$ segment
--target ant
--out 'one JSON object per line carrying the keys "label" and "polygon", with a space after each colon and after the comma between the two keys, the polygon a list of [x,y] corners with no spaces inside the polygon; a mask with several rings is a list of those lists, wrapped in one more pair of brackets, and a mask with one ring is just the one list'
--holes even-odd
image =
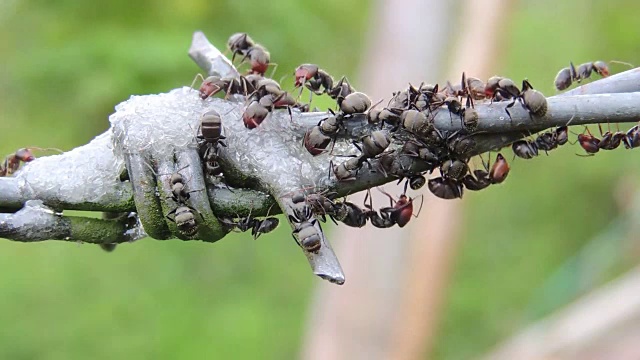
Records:
{"label": "ant", "polygon": [[267,217],[262,220],[257,219],[253,217],[252,218],[250,213],[249,216],[244,218],[238,218],[237,221],[231,218],[227,218],[223,217],[218,219],[228,228],[231,229],[237,229],[242,232],[247,232],[245,231],[251,230],[251,234],[255,241],[263,234],[273,231],[279,224],[279,220],[274,217]]}
{"label": "ant", "polygon": [[463,184],[468,190],[475,191],[479,191],[485,189],[493,183],[491,180],[489,173],[489,164],[485,162],[481,155],[480,156],[484,169],[476,169],[464,176],[461,180]]}
{"label": "ant", "polygon": [[602,140],[596,137],[590,132],[589,128],[585,126],[585,130],[588,134],[582,133],[577,135],[577,141],[580,145],[585,151],[587,155],[576,154],[582,156],[592,156],[600,150],[599,144],[600,144]]}
{"label": "ant", "polygon": [[627,131],[623,140],[625,148],[628,149],[632,149],[638,147],[640,147],[640,134],[639,125],[636,125]]}
{"label": "ant", "polygon": [[568,141],[568,126],[559,126],[555,130],[546,132],[539,134],[534,141],[526,140],[519,140],[512,143],[512,149],[515,156],[525,159],[530,159],[538,155],[540,150],[547,152],[567,143]]}
{"label": "ant", "polygon": [[[397,223],[391,219],[389,212],[379,212],[373,209],[372,198],[370,193],[370,189],[367,189],[367,193],[364,201],[366,210],[365,211],[366,215],[371,222],[374,227],[381,228],[388,228],[393,226]],[[369,204],[366,204],[367,198],[369,199]]]}
{"label": "ant", "polygon": [[170,198],[176,202],[176,203],[184,205],[189,198],[191,193],[201,191],[203,190],[198,190],[186,191],[185,186],[186,184],[183,177],[179,172],[180,171],[188,166],[188,165],[173,173],[170,177],[171,190],[171,194]]}
{"label": "ant", "polygon": [[436,196],[443,199],[451,199],[462,198],[463,194],[463,183],[460,182],[454,179],[443,177],[437,177],[428,180],[428,187],[431,192]]}
{"label": "ant", "polygon": [[[573,81],[579,83],[583,80],[590,78],[592,71],[598,74],[602,77],[608,77],[610,73],[608,65],[603,61],[596,61],[592,62],[589,62],[579,65],[577,69],[571,61],[570,66],[562,69],[558,73],[554,81],[554,85],[559,92],[570,87]],[[629,63],[613,60],[608,63],[617,63],[633,67],[633,65]]]}
{"label": "ant", "polygon": [[[313,214],[308,206],[304,205],[303,210],[294,209],[294,214],[289,216],[289,221],[294,225],[294,229],[292,233],[295,242],[301,247],[307,251],[313,253],[317,253],[321,247],[321,236],[318,230],[315,226],[317,224],[319,228],[321,226],[317,223],[317,219],[313,218]],[[298,238],[296,240],[296,234]]]}
{"label": "ant", "polygon": [[330,167],[333,173],[336,177],[338,181],[351,181],[356,180],[356,176],[358,171],[362,166],[366,159],[364,155],[358,156],[352,155],[350,159],[343,162],[335,166],[331,160],[330,163]]}
{"label": "ant", "polygon": [[613,133],[609,130],[603,134],[601,124],[598,124],[599,129],[602,137],[601,141],[598,143],[598,147],[603,150],[613,150],[619,147],[623,140],[627,137],[625,133],[618,131]]}
{"label": "ant", "polygon": [[[218,163],[218,152],[219,146],[227,146],[223,140],[226,138],[222,134],[223,127],[221,118],[218,112],[214,110],[210,110],[201,116],[200,125],[200,135],[196,135],[196,139],[200,141],[199,148],[204,164],[205,173],[212,176],[218,175],[222,173],[222,169]],[[203,153],[201,152],[205,149]]]}
{"label": "ant", "polygon": [[232,61],[234,61],[237,54],[243,55],[241,63],[248,59],[249,59],[251,68],[250,73],[264,75],[269,66],[274,64],[270,64],[270,54],[264,46],[256,43],[245,33],[235,33],[228,38],[227,48],[233,52]]}
{"label": "ant", "polygon": [[414,198],[409,198],[403,192],[397,200],[385,191],[378,188],[378,190],[390,198],[390,207],[384,207],[378,210],[381,214],[386,213],[389,219],[395,223],[400,227],[404,227],[411,219],[412,215],[417,218],[422,208],[424,198],[420,195],[422,201],[417,214],[413,214],[413,204]]}
{"label": "ant", "polygon": [[295,87],[301,87],[299,96],[302,94],[303,86],[307,88],[310,92],[310,103],[312,94],[321,95],[330,92],[334,87],[334,81],[330,74],[318,67],[318,65],[312,64],[302,64],[296,68],[294,72],[295,82]]}
{"label": "ant", "polygon": [[20,167],[21,163],[26,163],[35,160],[35,157],[32,150],[41,150],[39,151],[55,150],[59,152],[63,152],[61,150],[54,148],[45,148],[31,147],[29,148],[19,148],[16,152],[5,157],[4,161],[0,165],[0,177],[10,176],[17,171]]}
{"label": "ant", "polygon": [[192,89],[195,83],[199,78],[202,79],[202,83],[199,89],[200,98],[204,100],[215,95],[222,90],[225,92],[225,100],[231,95],[237,94],[246,96],[255,91],[255,87],[246,77],[242,76],[238,78],[232,77],[220,77],[215,75],[204,78],[201,74],[197,74],[191,85]]}
{"label": "ant", "polygon": [[194,213],[198,213],[202,219],[203,218],[199,211],[190,206],[185,204],[177,207],[166,215],[166,218],[176,223],[178,230],[188,236],[192,236],[196,234],[198,230],[196,219]]}
{"label": "ant", "polygon": [[489,178],[493,184],[499,184],[503,182],[509,174],[510,168],[509,164],[501,153],[498,153],[495,161],[489,172]]}

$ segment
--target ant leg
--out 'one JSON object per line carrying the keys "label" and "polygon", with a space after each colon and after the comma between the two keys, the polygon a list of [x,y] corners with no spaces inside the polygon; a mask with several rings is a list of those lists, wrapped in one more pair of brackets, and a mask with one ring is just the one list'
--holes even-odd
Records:
{"label": "ant leg", "polygon": [[[421,211],[423,204],[424,200],[424,196],[422,195],[420,195],[421,199],[421,204],[417,214],[412,214],[413,216],[417,218],[419,215]],[[415,199],[410,200],[412,201]]]}
{"label": "ant leg", "polygon": [[272,78],[273,78],[273,77],[278,66],[278,64],[276,63],[269,63],[268,66],[273,66],[273,69],[269,77]]}
{"label": "ant leg", "polygon": [[297,239],[294,234],[295,232],[295,231],[291,233],[292,237],[297,245],[302,248],[302,245],[301,244]]}
{"label": "ant leg", "polygon": [[166,218],[174,222],[175,224],[175,216],[174,214],[174,218],[172,218],[169,216],[176,213],[177,209],[176,207],[175,209],[170,212],[166,215]]}
{"label": "ant leg", "polygon": [[515,104],[515,98],[514,101],[513,101],[505,107],[505,111],[509,117],[511,123],[513,123],[513,122],[512,118],[508,109],[514,106]]}
{"label": "ant leg", "polygon": [[[224,89],[217,85],[214,86],[218,89],[216,89],[209,94],[204,100],[205,100],[211,97],[215,94],[221,90],[223,90]],[[226,99],[226,94],[225,96],[225,101]]]}

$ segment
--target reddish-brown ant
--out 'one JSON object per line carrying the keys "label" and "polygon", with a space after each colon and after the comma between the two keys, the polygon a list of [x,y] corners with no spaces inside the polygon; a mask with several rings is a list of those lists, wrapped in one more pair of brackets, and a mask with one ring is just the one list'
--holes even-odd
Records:
{"label": "reddish-brown ant", "polygon": [[46,148],[31,147],[25,148],[18,149],[15,153],[8,155],[0,165],[0,177],[7,176],[11,175],[17,171],[22,163],[30,162],[35,159],[32,150],[41,150],[39,151],[55,150],[59,152],[63,152],[61,150],[54,148]]}
{"label": "reddish-brown ant", "polygon": [[493,184],[499,184],[503,182],[509,174],[510,168],[508,163],[502,154],[498,153],[495,161],[489,173],[489,178]]}
{"label": "reddish-brown ant", "polygon": [[383,190],[379,189],[378,190],[387,196],[390,200],[390,207],[386,207],[379,209],[380,213],[384,213],[388,214],[390,220],[397,224],[400,227],[404,227],[410,220],[412,216],[417,218],[421,210],[423,204],[422,200],[420,207],[417,214],[413,214],[413,202],[414,198],[410,198],[405,195],[407,194],[401,194],[399,199],[395,200],[392,196]]}
{"label": "reddish-brown ant", "polygon": [[583,156],[592,156],[600,150],[599,144],[602,140],[592,135],[588,127],[584,127],[587,134],[581,133],[583,134],[578,134],[577,141],[587,154],[583,155],[577,154]]}

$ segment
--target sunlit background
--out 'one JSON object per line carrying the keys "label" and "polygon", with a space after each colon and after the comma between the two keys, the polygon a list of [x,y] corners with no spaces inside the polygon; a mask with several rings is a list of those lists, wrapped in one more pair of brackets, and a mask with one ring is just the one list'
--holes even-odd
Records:
{"label": "sunlit background", "polygon": [[[248,234],[232,234],[218,243],[145,240],[123,245],[108,255],[97,246],[56,242],[29,244],[0,241],[0,356],[4,359],[102,359],[124,358],[187,359],[220,358],[281,359],[302,357],[316,286],[321,280],[311,274],[307,261],[291,239],[286,225],[254,242]],[[292,70],[300,64],[313,61],[337,77],[347,73],[356,87],[364,80],[355,76],[367,60],[386,49],[362,56],[370,34],[378,24],[371,20],[379,3],[367,1],[157,1],[38,1],[0,0],[0,154],[9,154],[22,146],[55,147],[66,151],[83,144],[109,128],[108,118],[115,105],[135,94],[158,93],[189,84],[200,70],[186,55],[193,30],[203,30],[214,44],[222,48],[231,32],[245,31],[268,48],[278,66],[274,77],[292,89]],[[530,161],[515,159],[507,182],[481,192],[465,194],[461,219],[442,225],[462,229],[434,336],[426,340],[433,344],[423,358],[462,359],[489,356],[511,337],[603,285],[635,268],[640,251],[637,233],[638,163],[632,159],[638,154],[619,149],[589,157],[576,157],[580,147],[568,145]],[[543,94],[554,95],[553,80],[558,70],[572,62],[620,60],[640,65],[640,32],[636,29],[640,3],[632,1],[556,1],[546,0],[514,4],[500,21],[502,44],[493,55],[492,71],[514,79],[528,78]],[[423,30],[433,27],[449,29],[453,46],[455,35],[465,29],[485,26],[482,18],[461,18],[453,14],[441,24],[415,24],[415,43],[431,41]],[[366,247],[366,239],[333,238],[333,244],[354,240]],[[606,316],[606,309],[594,308],[584,316]],[[464,4],[458,1],[450,10],[459,14]],[[628,69],[623,65],[611,64],[613,73]],[[450,53],[432,54],[452,62]],[[421,217],[439,211],[424,208]],[[445,81],[444,75],[427,82]],[[324,334],[346,337],[350,334]]]}

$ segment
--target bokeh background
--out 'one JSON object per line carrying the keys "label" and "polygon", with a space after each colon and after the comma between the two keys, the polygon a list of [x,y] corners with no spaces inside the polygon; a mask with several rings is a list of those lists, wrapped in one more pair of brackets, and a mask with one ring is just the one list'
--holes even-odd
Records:
{"label": "bokeh background", "polygon": [[[309,320],[318,279],[312,276],[306,262],[284,226],[254,242],[248,234],[234,234],[215,244],[192,242],[146,240],[120,246],[109,255],[96,246],[55,242],[30,244],[0,241],[0,358],[15,359],[153,358],[157,359],[244,358],[286,359],[304,357],[303,340],[310,330]],[[179,2],[113,0],[109,2],[2,0],[0,4],[0,154],[8,154],[24,146],[54,147],[66,150],[79,146],[108,129],[108,118],[116,104],[135,94],[158,93],[189,84],[199,70],[186,54],[194,30],[203,30],[214,44],[223,47],[229,34],[244,30],[268,48],[278,66],[274,78],[292,85],[292,70],[301,63],[315,62],[335,76],[349,73],[356,88],[363,79],[355,76],[369,58],[362,55],[367,37],[378,25],[370,19],[381,1],[219,1],[185,0]],[[640,253],[635,202],[640,167],[630,153],[620,149],[586,158],[576,156],[579,147],[569,145],[530,161],[515,160],[508,180],[503,185],[465,195],[461,219],[447,224],[461,233],[438,322],[425,358],[462,359],[488,356],[510,337],[637,266]],[[492,55],[494,72],[516,79],[527,77],[543,94],[554,94],[553,78],[572,59],[576,64],[594,60],[621,60],[640,65],[640,33],[636,29],[640,3],[633,1],[556,1],[514,3],[500,20],[501,44]],[[444,25],[453,40],[459,31],[484,26],[482,18],[452,16]],[[461,13],[465,2],[452,2],[452,11]],[[451,63],[452,53],[431,54]],[[625,71],[625,66],[612,64],[613,72]],[[430,41],[429,36],[415,37],[414,42]],[[439,210],[424,208],[422,217]],[[439,25],[415,24],[416,29]],[[442,76],[427,82],[445,81]],[[335,238],[334,243],[353,239]]]}

